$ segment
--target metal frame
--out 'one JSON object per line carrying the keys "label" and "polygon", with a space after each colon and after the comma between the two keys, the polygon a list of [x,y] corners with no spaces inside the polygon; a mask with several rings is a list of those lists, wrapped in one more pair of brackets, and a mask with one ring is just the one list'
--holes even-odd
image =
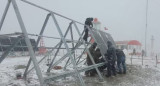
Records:
{"label": "metal frame", "polygon": [[83,79],[82,78],[77,70],[78,70],[76,63],[74,59],[70,50],[69,51],[69,47],[66,42],[66,39],[65,39],[63,34],[56,19],[54,14],[52,13],[51,15],[55,24],[60,35],[65,46],[67,51],[69,54],[69,56],[71,60],[73,65],[76,72],[76,74],[80,81],[82,86],[86,86]]}
{"label": "metal frame", "polygon": [[[36,72],[39,80],[40,81],[40,85],[43,86],[44,86],[44,79],[43,79],[41,71],[38,65],[37,58],[36,60],[35,55],[30,41],[25,27],[23,20],[19,11],[19,9],[15,0],[8,0],[8,2],[5,10],[0,23],[0,30],[1,30],[3,23],[9,8],[10,4],[11,3],[12,3],[14,10],[16,14],[16,16],[18,20],[20,26],[23,34],[24,34],[25,41],[28,47],[29,53],[32,61],[35,67]],[[6,52],[7,51],[3,52],[6,53]]]}
{"label": "metal frame", "polygon": [[[55,60],[60,48],[61,48],[62,44],[62,40],[61,39],[60,44],[52,60],[50,65],[49,66],[48,70],[46,71],[49,72],[50,72],[52,66],[54,61]],[[65,33],[64,38],[66,37],[71,26],[72,22],[71,22],[68,27]]]}
{"label": "metal frame", "polygon": [[[20,0],[35,7],[37,7],[50,13],[47,14],[47,15],[43,25],[39,34],[40,35],[36,35],[38,38],[36,42],[36,45],[33,50],[33,48],[29,39],[28,35],[33,35],[35,34],[28,34],[27,32],[22,18],[15,0],[8,0],[8,1],[0,23],[0,30],[1,30],[3,23],[10,5],[10,3],[12,3],[19,23],[22,31],[22,33],[17,33],[23,35],[29,51],[30,58],[28,62],[27,66],[23,75],[25,79],[26,77],[27,79],[27,74],[28,74],[34,69],[35,69],[41,86],[45,86],[48,83],[54,80],[55,80],[68,76],[73,76],[77,79],[76,80],[80,81],[81,86],[86,86],[84,81],[81,75],[80,76],[80,72],[86,71],[92,69],[96,69],[97,72],[99,77],[99,80],[102,81],[104,80],[98,68],[98,67],[103,65],[106,63],[103,63],[95,64],[95,60],[94,62],[93,57],[90,52],[87,45],[86,46],[85,42],[82,37],[84,33],[84,31],[81,33],[77,25],[78,24],[85,26],[84,24],[69,18],[59,14],[47,9],[37,5],[25,0]],[[37,48],[41,37],[43,37],[43,34],[46,26],[50,17],[51,17],[53,21],[60,36],[61,37],[56,39],[60,39],[60,42],[55,46],[51,48],[51,50],[46,53],[42,59],[38,62],[35,55],[35,49]],[[47,70],[48,73],[50,73],[52,68],[53,67],[57,65],[63,61],[68,57],[68,59],[64,68],[64,72],[68,65],[72,64],[73,66],[73,70],[71,71],[62,73],[58,75],[54,76],[43,77],[39,65],[44,59],[52,53],[54,49],[57,49],[54,55],[53,57],[52,55],[52,60]],[[71,21],[64,35],[62,32],[62,30],[59,25],[55,16],[59,16],[63,18]],[[93,64],[93,65],[81,68],[78,68],[78,65],[85,60],[80,61],[81,58],[84,52],[87,52]],[[55,60],[60,49],[62,49],[62,43],[65,46],[67,53],[63,56],[57,61],[55,61]],[[72,24],[73,24],[75,29],[78,34],[79,38],[76,44],[74,44],[74,38]],[[82,44],[84,47],[84,49],[81,55],[77,57],[75,54],[75,52]],[[72,44],[71,49],[69,46],[66,37],[69,31],[70,29],[70,33]],[[10,47],[6,53],[6,51],[4,52],[3,59],[8,55],[9,50],[13,48],[16,44],[17,43],[13,43],[15,44]],[[87,26],[89,30],[91,33],[91,35],[95,41],[95,42],[99,43],[98,42],[94,36],[93,32],[92,34],[92,29],[94,28],[90,28]],[[32,60],[34,67],[30,68],[30,71],[29,68]],[[100,46],[98,43],[98,47],[100,48]],[[99,33],[101,36],[100,32],[96,32]],[[50,38],[54,38],[52,37],[47,37]],[[1,62],[4,60],[0,60]],[[102,41],[104,42],[103,38]]]}

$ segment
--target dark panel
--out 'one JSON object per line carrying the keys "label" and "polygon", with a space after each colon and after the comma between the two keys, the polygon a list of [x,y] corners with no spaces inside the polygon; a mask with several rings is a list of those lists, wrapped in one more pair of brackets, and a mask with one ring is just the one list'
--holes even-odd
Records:
{"label": "dark panel", "polygon": [[[0,51],[2,51],[3,49],[3,51],[7,50],[7,48],[15,42],[17,38],[16,37],[4,38],[1,37],[0,40]],[[27,44],[26,46],[25,39],[22,39],[17,45],[15,48],[12,49],[15,51],[28,51]],[[30,39],[31,43],[33,47],[36,45],[35,39]],[[38,50],[37,48],[36,50]]]}

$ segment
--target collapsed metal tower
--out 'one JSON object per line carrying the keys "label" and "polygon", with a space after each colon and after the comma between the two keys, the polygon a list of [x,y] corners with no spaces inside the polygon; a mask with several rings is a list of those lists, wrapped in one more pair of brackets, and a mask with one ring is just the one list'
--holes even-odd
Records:
{"label": "collapsed metal tower", "polygon": [[[95,63],[91,54],[88,49],[88,47],[82,37],[84,32],[85,31],[81,32],[78,27],[77,24],[84,26],[84,24],[59,14],[47,9],[32,3],[25,0],[20,0],[35,7],[39,8],[48,12],[48,15],[47,15],[43,25],[37,39],[36,46],[33,48],[30,41],[28,36],[32,34],[27,34],[27,30],[24,23],[19,10],[16,0],[8,0],[8,2],[4,11],[0,24],[0,31],[2,27],[2,26],[9,8],[9,7],[12,2],[14,10],[16,14],[19,24],[21,28],[22,33],[19,33],[20,36],[17,37],[17,41],[12,45],[4,52],[0,58],[0,63],[1,63],[12,49],[13,48],[14,48],[19,41],[24,38],[27,45],[29,52],[30,58],[29,60],[23,76],[24,76],[25,79],[29,73],[34,69],[35,69],[41,86],[45,86],[46,84],[58,79],[69,76],[75,75],[75,77],[77,77],[80,82],[81,86],[86,86],[84,80],[80,74],[80,72],[81,72],[95,68],[98,74],[100,82],[101,81],[103,81],[103,78],[98,68],[98,67],[103,65],[106,63],[102,63],[96,64]],[[36,58],[35,59],[36,56],[34,52],[39,43],[41,37],[45,37],[43,35],[46,26],[50,17],[53,19],[55,25],[60,36],[60,40],[58,44],[55,46],[38,62]],[[52,68],[60,63],[65,59],[67,58],[68,59],[65,64],[67,64],[64,66],[64,70],[66,69],[68,65],[72,64],[73,66],[73,70],[69,71],[56,75],[52,75],[47,77],[43,77],[42,74],[41,70],[39,66],[39,63],[43,61],[46,57],[50,55],[50,54],[55,48],[57,49],[47,70],[48,73],[50,73]],[[97,30],[93,28],[90,28],[87,26],[92,37],[98,45],[97,47],[100,49],[102,56],[104,59],[104,55],[107,51],[107,41],[111,41],[115,46],[115,44],[110,34],[106,33],[102,31]],[[78,66],[82,57],[82,56],[86,51],[90,57],[91,61],[92,61],[93,65],[85,67],[78,68]],[[70,23],[64,35],[63,32],[59,25],[55,16],[58,16],[70,21]],[[58,53],[62,46],[63,45],[64,45],[66,49],[67,53],[63,56],[57,61],[55,61],[55,57],[56,58]],[[75,56],[75,50],[79,48],[79,47],[83,46],[84,48],[84,49],[80,56]],[[79,39],[75,40],[74,41],[73,34],[73,28],[76,30],[77,34],[79,37]],[[66,39],[67,33],[68,35],[70,30],[71,39],[70,40]],[[30,68],[30,71],[29,68],[32,61],[34,66],[35,67]],[[71,49],[67,42],[71,42],[72,44]]]}

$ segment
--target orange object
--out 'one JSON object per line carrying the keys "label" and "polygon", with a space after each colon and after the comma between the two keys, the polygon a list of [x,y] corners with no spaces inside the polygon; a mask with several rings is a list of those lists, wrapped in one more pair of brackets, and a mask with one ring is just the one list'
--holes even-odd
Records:
{"label": "orange object", "polygon": [[94,18],[94,22],[98,22],[98,19],[96,18]]}
{"label": "orange object", "polygon": [[90,42],[93,43],[94,43],[94,39],[92,37]]}
{"label": "orange object", "polygon": [[44,38],[41,38],[40,43],[39,54],[43,54],[47,52],[46,47],[45,49],[45,45],[43,39]]}
{"label": "orange object", "polygon": [[108,30],[108,28],[106,27],[104,27],[104,30]]}
{"label": "orange object", "polygon": [[60,66],[54,66],[54,68],[52,69],[58,70],[63,68]]}

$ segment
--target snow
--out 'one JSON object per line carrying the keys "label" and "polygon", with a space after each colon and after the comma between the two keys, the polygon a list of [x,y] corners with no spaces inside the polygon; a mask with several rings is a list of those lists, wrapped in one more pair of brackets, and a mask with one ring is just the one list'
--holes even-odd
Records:
{"label": "snow", "polygon": [[[142,62],[141,57],[133,56],[134,59],[132,59],[132,66],[131,63],[131,56],[127,56],[126,63],[127,61],[127,74],[117,75],[116,77],[112,77],[108,78],[104,77],[104,82],[99,82],[98,77],[99,76],[93,77],[85,77],[83,72],[81,74],[83,77],[87,86],[159,86],[160,82],[160,65],[158,64],[156,68],[156,66],[155,59],[150,57],[144,57],[144,63],[142,67]],[[7,57],[0,65],[0,86],[39,86],[39,82],[36,74],[34,70],[26,77],[28,77],[26,81],[22,79],[16,79],[16,74],[18,73],[22,73],[23,75],[24,70],[23,66],[21,67],[23,68],[16,69],[17,66],[21,65],[26,66],[29,59],[29,57]],[[78,83],[73,77],[67,77],[66,79],[62,79],[54,81],[51,86],[78,86],[79,81]],[[40,66],[43,76],[44,77],[46,77],[47,76],[46,71],[47,70],[46,61],[44,60]],[[54,70],[53,74],[55,74],[63,72],[63,70]],[[37,58],[39,61],[42,57],[43,56],[38,56]],[[61,62],[63,63],[65,62]],[[63,65],[65,64],[61,64]],[[83,64],[82,66],[84,66]]]}

